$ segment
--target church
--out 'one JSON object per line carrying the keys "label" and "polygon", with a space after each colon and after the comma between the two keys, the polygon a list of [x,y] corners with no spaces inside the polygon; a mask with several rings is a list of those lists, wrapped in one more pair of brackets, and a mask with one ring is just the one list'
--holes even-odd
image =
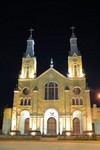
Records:
{"label": "church", "polygon": [[30,35],[27,41],[26,52],[22,59],[21,72],[18,79],[18,85],[14,91],[13,100],[13,104],[12,108],[5,108],[4,112],[2,129],[2,133],[6,135],[8,134],[15,135],[19,134],[22,135],[37,135],[38,133],[41,135],[61,135],[65,133],[69,135],[72,134],[94,134],[92,133],[100,134],[100,109],[95,104],[91,108],[90,89],[87,85],[85,73],[84,74],[82,63],[82,57],[78,48],[77,42],[77,38],[74,32],[74,27],[72,27],[72,34],[69,41],[70,43],[70,48],[68,58],[68,68],[66,76],[65,76],[56,70],[53,65],[53,60],[51,57],[50,67],[44,72],[41,75],[37,76],[37,60],[35,54],[34,46],[35,42],[32,36],[32,30],[30,31]]}

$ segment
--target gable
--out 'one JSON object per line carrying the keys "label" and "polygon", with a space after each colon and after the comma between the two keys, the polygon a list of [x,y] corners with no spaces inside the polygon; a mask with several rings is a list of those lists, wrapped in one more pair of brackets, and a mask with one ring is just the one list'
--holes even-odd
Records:
{"label": "gable", "polygon": [[59,79],[65,80],[67,78],[59,72],[53,68],[50,68],[47,70],[39,76],[38,75],[37,80],[40,80],[45,78],[46,79],[51,80],[49,81],[54,80],[61,78]]}

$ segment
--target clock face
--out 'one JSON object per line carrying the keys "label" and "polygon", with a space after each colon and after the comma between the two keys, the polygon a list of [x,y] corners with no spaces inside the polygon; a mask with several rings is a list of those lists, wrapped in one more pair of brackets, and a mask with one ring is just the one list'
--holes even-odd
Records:
{"label": "clock face", "polygon": [[81,89],[79,87],[75,87],[73,90],[73,93],[77,95],[81,93]]}
{"label": "clock face", "polygon": [[76,62],[77,60],[77,58],[73,58],[73,61]]}
{"label": "clock face", "polygon": [[26,59],[26,63],[30,63],[30,62],[29,58],[27,61]]}
{"label": "clock face", "polygon": [[23,93],[24,95],[28,95],[30,93],[30,89],[31,88],[27,87],[23,89]]}

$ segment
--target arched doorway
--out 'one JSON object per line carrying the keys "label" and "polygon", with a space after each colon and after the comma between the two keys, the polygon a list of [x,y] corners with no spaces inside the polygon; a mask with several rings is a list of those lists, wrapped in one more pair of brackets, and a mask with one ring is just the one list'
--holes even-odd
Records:
{"label": "arched doorway", "polygon": [[[59,126],[58,126],[58,113],[57,110],[54,109],[53,108],[48,109],[44,113],[43,133],[44,133],[44,135],[51,134],[49,133],[50,125],[49,125],[49,127],[48,127],[48,124],[54,124],[49,122],[51,122],[51,120],[48,119],[53,118],[52,120],[55,120],[55,129],[57,130],[54,132],[53,130],[54,133],[57,135],[60,132],[58,129],[60,128],[58,128]],[[55,132],[56,132],[56,133]]]}
{"label": "arched doorway", "polygon": [[56,134],[56,119],[52,117],[50,117],[47,121],[47,134],[53,135]]}
{"label": "arched doorway", "polygon": [[26,118],[25,120],[24,129],[24,133],[27,134],[29,130],[29,118]]}
{"label": "arched doorway", "polygon": [[[26,129],[29,129],[29,118],[30,118],[30,115],[29,112],[27,110],[23,110],[20,115],[19,130],[20,130],[21,134],[25,134],[25,131]],[[26,123],[27,125],[25,125]],[[27,127],[24,127],[27,126]],[[27,128],[25,129],[25,128]]]}
{"label": "arched doorway", "polygon": [[[83,132],[83,115],[81,111],[79,110],[77,110],[73,112],[73,129],[77,134],[79,132],[81,135]],[[79,126],[77,127],[75,127],[75,125],[76,123],[77,125],[76,126]],[[77,133],[76,131],[77,129]],[[74,121],[74,119],[75,119],[75,120]]]}
{"label": "arched doorway", "polygon": [[74,118],[73,121],[73,129],[75,134],[80,134],[80,120],[78,118]]}

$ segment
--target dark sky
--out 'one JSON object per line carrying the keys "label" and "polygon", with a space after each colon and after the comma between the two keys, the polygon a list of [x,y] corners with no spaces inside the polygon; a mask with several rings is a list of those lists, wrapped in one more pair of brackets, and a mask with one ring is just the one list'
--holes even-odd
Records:
{"label": "dark sky", "polygon": [[79,2],[75,1],[58,1],[36,0],[38,1],[28,2],[29,1],[19,4],[15,0],[13,4],[8,2],[6,3],[1,2],[0,7],[0,67],[1,65],[0,80],[1,85],[0,88],[0,108],[12,105],[13,97],[13,91],[16,86],[21,68],[21,63],[24,52],[25,54],[26,48],[27,40],[29,36],[29,29],[32,28],[34,29],[33,37],[35,41],[35,54],[37,58],[38,67],[37,71],[38,75],[39,75],[48,69],[50,65],[50,60],[52,56],[54,63],[54,68],[56,69],[64,75],[66,75],[67,71],[68,59],[68,55],[70,48],[69,41],[71,34],[70,28],[72,25],[76,27],[75,32],[76,37],[77,35],[78,43],[78,48],[81,53],[83,61],[83,67],[86,74],[87,81],[88,85],[93,91],[96,89],[100,89],[100,29],[100,12],[99,5],[96,1],[89,1],[87,2],[83,1]]}

